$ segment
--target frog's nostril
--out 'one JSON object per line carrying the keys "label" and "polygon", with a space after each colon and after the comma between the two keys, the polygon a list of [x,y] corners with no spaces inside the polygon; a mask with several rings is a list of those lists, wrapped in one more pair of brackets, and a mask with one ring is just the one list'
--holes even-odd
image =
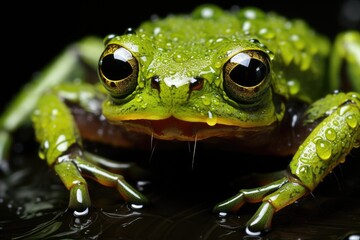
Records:
{"label": "frog's nostril", "polygon": [[151,87],[154,89],[158,90],[160,93],[160,80],[159,76],[153,76],[151,79]]}

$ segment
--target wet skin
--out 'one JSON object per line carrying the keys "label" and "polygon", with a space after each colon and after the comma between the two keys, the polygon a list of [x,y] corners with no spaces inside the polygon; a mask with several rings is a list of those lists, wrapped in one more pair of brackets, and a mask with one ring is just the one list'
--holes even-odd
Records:
{"label": "wet skin", "polygon": [[[145,22],[135,30],[129,29],[124,35],[109,35],[103,41],[90,37],[74,44],[65,51],[15,98],[0,118],[0,151],[2,160],[7,154],[11,140],[11,133],[22,125],[31,115],[37,140],[40,144],[40,155],[55,171],[70,192],[69,207],[79,214],[86,213],[91,203],[85,178],[89,177],[106,186],[116,188],[124,200],[136,204],[147,204],[149,199],[127,183],[122,175],[104,169],[102,163],[111,161],[86,151],[83,147],[83,139],[108,143],[120,148],[145,148],[152,138],[175,143],[179,141],[208,141],[214,147],[234,149],[244,152],[272,156],[293,156],[287,169],[279,179],[263,186],[240,190],[238,194],[216,205],[213,212],[238,211],[244,203],[262,202],[258,210],[248,222],[246,228],[248,233],[255,234],[270,230],[274,213],[312,192],[321,181],[339,164],[345,161],[346,155],[354,148],[359,146],[360,134],[360,32],[353,31],[339,34],[333,43],[310,28],[301,20],[289,20],[274,13],[266,13],[254,8],[244,8],[232,12],[223,10],[211,5],[197,7],[190,15],[176,15]],[[84,72],[84,62],[98,71],[100,81],[89,83]],[[101,127],[90,129],[89,124],[95,119],[101,125],[106,122],[116,127],[116,137],[110,135]],[[76,114],[79,110],[94,118],[81,118]]]}

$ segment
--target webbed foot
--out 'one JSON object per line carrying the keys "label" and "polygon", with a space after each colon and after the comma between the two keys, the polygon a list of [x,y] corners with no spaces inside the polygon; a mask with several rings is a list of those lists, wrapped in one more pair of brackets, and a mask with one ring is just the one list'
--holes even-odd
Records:
{"label": "webbed foot", "polygon": [[128,183],[127,183],[122,175],[113,173],[103,169],[85,160],[78,156],[74,158],[73,156],[69,155],[61,156],[61,160],[54,164],[54,169],[61,179],[64,184],[70,192],[69,207],[79,213],[86,211],[91,206],[91,202],[88,190],[88,186],[84,177],[90,178],[103,185],[108,187],[112,187],[117,189],[124,201],[139,205],[145,205],[149,203],[147,198]]}
{"label": "webbed foot", "polygon": [[252,203],[263,202],[260,206],[257,211],[247,223],[246,226],[246,232],[251,235],[258,235],[262,233],[267,232],[271,229],[272,220],[274,213],[297,200],[307,193],[307,189],[295,182],[291,182],[288,178],[284,177],[282,179],[261,187],[250,189],[243,189],[236,195],[216,205],[213,210],[215,212],[236,212],[246,203]]}

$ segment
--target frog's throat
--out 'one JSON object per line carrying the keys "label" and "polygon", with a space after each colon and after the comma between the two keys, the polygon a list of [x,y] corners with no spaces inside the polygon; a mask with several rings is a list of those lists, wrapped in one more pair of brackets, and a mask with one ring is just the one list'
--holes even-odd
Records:
{"label": "frog's throat", "polygon": [[131,120],[121,121],[112,123],[120,126],[130,132],[135,132],[150,135],[157,139],[164,140],[194,141],[196,141],[214,137],[220,137],[224,138],[229,137],[235,137],[240,138],[244,136],[248,136],[250,132],[257,133],[263,131],[268,131],[273,128],[274,125],[258,127],[243,127],[232,125],[216,124],[212,126],[206,123],[200,122],[190,122],[177,119],[173,117],[160,120]]}

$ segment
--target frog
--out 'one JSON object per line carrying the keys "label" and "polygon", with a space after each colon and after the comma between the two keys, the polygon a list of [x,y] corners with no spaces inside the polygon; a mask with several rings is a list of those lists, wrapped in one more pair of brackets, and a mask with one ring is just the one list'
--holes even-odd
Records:
{"label": "frog", "polygon": [[[219,214],[239,211],[245,203],[259,203],[259,208],[247,222],[245,228],[248,234],[260,234],[271,230],[273,217],[277,212],[312,193],[323,179],[337,166],[345,161],[348,154],[360,144],[360,32],[352,30],[339,34],[333,42],[327,37],[317,32],[302,19],[289,19],[275,12],[267,12],[252,6],[226,10],[212,4],[204,4],[185,14],[174,14],[145,21],[139,27],[126,29],[123,34],[110,34],[102,39],[94,36],[86,37],[68,47],[28,84],[20,92],[3,112],[0,118],[0,155],[3,162],[9,154],[13,132],[28,122],[32,122],[39,147],[39,158],[45,161],[69,191],[69,208],[78,216],[87,215],[91,204],[87,179],[92,179],[104,186],[115,188],[125,202],[144,207],[151,202],[140,190],[130,184],[123,174],[107,169],[107,164],[116,162],[91,152],[83,147],[83,140],[105,143],[121,149],[140,149],[148,146],[154,138],[171,143],[208,141],[211,146],[243,152],[267,156],[291,156],[288,167],[275,179],[253,188],[241,189],[232,196],[215,205],[212,211]],[[106,123],[117,129],[116,135],[107,136],[101,126]],[[97,79],[88,80],[85,71],[89,66],[97,72]],[[98,127],[90,127],[86,122],[97,118]],[[239,161],[244,161],[239,153]]]}

